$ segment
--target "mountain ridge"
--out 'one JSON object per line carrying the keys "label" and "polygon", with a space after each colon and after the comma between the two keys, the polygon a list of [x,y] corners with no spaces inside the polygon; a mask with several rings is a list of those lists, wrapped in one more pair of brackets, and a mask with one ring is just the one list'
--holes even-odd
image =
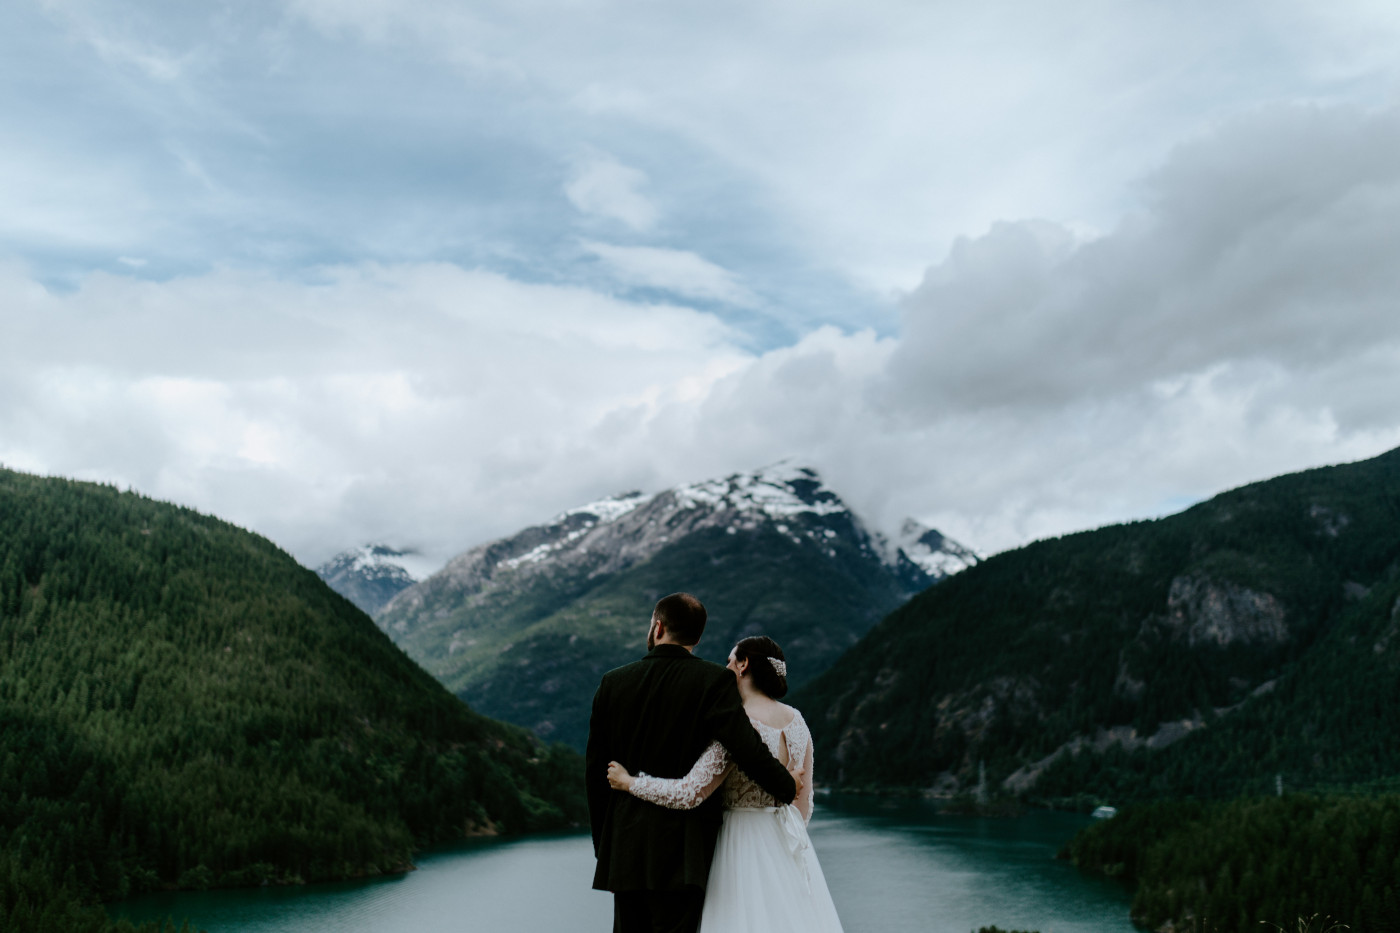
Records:
{"label": "mountain ridge", "polygon": [[[376,616],[376,622],[416,660],[475,708],[581,747],[589,698],[601,673],[636,656],[653,602],[668,592],[693,591],[707,604],[711,621],[700,651],[726,652],[736,638],[761,632],[779,639],[794,660],[794,682],[798,684],[835,659],[887,610],[951,571],[978,561],[974,552],[922,526],[910,526],[906,536],[937,577],[863,523],[813,469],[785,464],[679,486],[651,495],[627,492],[559,513],[553,520],[456,555],[439,573],[397,594]],[[540,687],[535,696],[510,681],[522,676]]]}
{"label": "mountain ridge", "polygon": [[[1382,627],[1388,581],[1400,563],[1400,453],[1399,449],[1366,461],[1290,474],[1225,492],[1174,515],[1047,539],[994,556],[895,610],[840,661],[795,696],[832,764],[836,784],[915,787],[951,794],[970,788],[983,761],[993,782],[1010,792],[1060,799],[1109,791],[1132,796],[1134,782],[1157,793],[1224,791],[1235,782],[1193,749],[1211,747],[1222,753],[1227,736],[1254,750],[1240,761],[1282,760],[1261,737],[1232,727],[1307,691],[1296,678],[1312,664],[1337,676],[1337,665],[1321,663],[1341,650],[1332,633],[1367,607],[1367,633]],[[1306,746],[1300,724],[1317,719],[1319,707],[1302,705],[1289,716],[1264,717]],[[1368,674],[1354,683],[1378,699],[1385,678]],[[1371,747],[1381,729],[1369,723],[1353,737]],[[1193,767],[1213,777],[1197,781],[1189,775]],[[1368,780],[1368,771],[1358,764],[1354,779]],[[1287,758],[1308,774],[1312,766]]]}

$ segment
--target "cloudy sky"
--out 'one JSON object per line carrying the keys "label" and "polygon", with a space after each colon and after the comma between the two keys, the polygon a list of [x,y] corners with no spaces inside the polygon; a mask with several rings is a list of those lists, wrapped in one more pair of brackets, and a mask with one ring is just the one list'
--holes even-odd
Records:
{"label": "cloudy sky", "polygon": [[1364,458],[1400,445],[1400,8],[1388,0],[958,2],[531,0],[244,0],[222,3],[12,0],[0,13],[0,463],[20,470],[101,480],[209,511],[268,535],[309,565],[365,540],[417,547],[439,558],[613,491],[661,488],[791,458],[811,464],[878,526],[914,515],[984,552],[1113,521],[1164,514],[1231,486],[1304,467]]}

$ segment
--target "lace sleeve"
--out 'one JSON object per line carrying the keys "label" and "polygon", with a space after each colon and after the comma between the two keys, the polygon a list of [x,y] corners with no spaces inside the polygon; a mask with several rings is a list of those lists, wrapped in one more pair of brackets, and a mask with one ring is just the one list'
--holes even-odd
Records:
{"label": "lace sleeve", "polygon": [[813,811],[813,744],[810,740],[807,744],[804,760],[804,781],[803,788],[794,802],[805,822],[810,823]]}
{"label": "lace sleeve", "polygon": [[723,746],[716,742],[710,745],[696,762],[688,774],[680,778],[659,778],[641,773],[634,780],[630,789],[631,794],[640,799],[672,809],[693,809],[709,797],[722,783],[732,766]]}
{"label": "lace sleeve", "polygon": [[794,802],[805,822],[810,822],[813,810],[814,773],[813,768],[813,744],[810,731],[799,711],[794,709],[793,721],[784,730],[791,761],[801,761],[803,772],[803,786]]}

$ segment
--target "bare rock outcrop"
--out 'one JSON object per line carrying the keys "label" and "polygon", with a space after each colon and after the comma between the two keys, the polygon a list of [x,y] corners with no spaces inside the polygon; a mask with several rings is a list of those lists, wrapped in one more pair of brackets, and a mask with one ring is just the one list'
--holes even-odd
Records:
{"label": "bare rock outcrop", "polygon": [[1170,584],[1167,601],[1167,620],[1169,628],[1193,647],[1200,645],[1226,646],[1232,644],[1283,643],[1291,638],[1284,606],[1275,596],[1226,581],[1218,581],[1200,573],[1177,576]]}

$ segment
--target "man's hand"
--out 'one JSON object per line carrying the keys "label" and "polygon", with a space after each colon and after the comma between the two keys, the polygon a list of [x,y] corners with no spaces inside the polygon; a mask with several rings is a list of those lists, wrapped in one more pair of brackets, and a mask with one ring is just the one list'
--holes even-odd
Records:
{"label": "man's hand", "polygon": [[793,777],[796,787],[794,799],[801,795],[804,785],[804,781],[805,769],[799,767],[789,769],[789,773]]}

